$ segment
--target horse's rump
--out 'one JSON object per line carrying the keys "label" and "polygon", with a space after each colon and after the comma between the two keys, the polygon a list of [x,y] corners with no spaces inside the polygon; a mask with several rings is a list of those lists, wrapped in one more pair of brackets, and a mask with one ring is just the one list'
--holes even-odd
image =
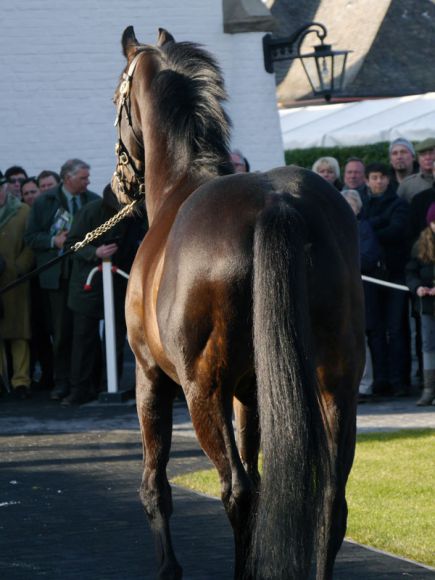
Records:
{"label": "horse's rump", "polygon": [[[271,203],[281,198],[298,212],[304,222],[305,240],[303,251],[308,267],[306,271],[311,314],[317,330],[341,323],[336,314],[335,304],[344,311],[356,310],[355,293],[350,290],[348,283],[358,270],[359,259],[355,249],[356,232],[355,221],[346,203],[322,178],[296,167],[289,167],[262,173],[217,178],[203,185],[186,200],[179,211],[170,232],[166,246],[164,264],[158,293],[157,308],[160,335],[165,352],[179,358],[179,339],[184,335],[186,360],[191,360],[198,356],[216,325],[227,325],[227,332],[235,336],[232,349],[234,376],[247,370],[247,364],[252,364],[252,289],[254,233],[258,216]],[[240,360],[242,367],[236,371],[235,360]],[[325,303],[331,304],[328,309],[324,308]]]}

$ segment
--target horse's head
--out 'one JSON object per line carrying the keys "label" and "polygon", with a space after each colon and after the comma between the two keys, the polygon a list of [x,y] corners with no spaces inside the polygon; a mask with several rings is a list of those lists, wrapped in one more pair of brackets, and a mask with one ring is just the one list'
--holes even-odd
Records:
{"label": "horse's head", "polygon": [[[140,44],[136,38],[133,27],[129,26],[125,30],[122,37],[122,47],[127,63],[119,82],[113,99],[117,110],[115,125],[118,130],[118,139],[115,150],[117,158],[116,168],[112,178],[112,188],[121,203],[127,203],[145,194],[144,173],[144,143],[141,125],[141,113],[137,98],[132,89],[135,78],[139,79],[137,85],[141,83],[146,86],[146,81],[143,77],[143,71],[154,71],[157,52],[154,47]],[[163,29],[159,29],[157,48],[169,42],[174,42],[172,35]],[[135,69],[141,59],[148,60],[141,71]]]}
{"label": "horse's head", "polygon": [[213,56],[197,44],[188,42],[178,42],[166,31],[160,28],[157,42],[155,46],[139,44],[131,25],[123,32],[122,47],[127,63],[115,93],[114,101],[117,107],[116,124],[118,128],[117,167],[111,184],[121,202],[125,203],[145,193],[145,169],[149,196],[152,189],[156,196],[169,185],[184,179],[196,184],[216,176],[233,172],[229,159],[229,140],[230,122],[223,107],[226,94],[221,71]]}

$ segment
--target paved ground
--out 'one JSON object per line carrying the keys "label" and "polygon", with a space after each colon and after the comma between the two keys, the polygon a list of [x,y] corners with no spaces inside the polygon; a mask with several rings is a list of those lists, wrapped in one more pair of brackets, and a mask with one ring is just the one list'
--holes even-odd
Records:
{"label": "paved ground", "polygon": [[[30,401],[0,401],[1,434],[28,434],[116,430],[138,430],[138,423],[134,402],[130,400],[120,405],[104,404],[94,402],[80,407],[64,408],[50,401],[46,393],[39,393]],[[357,426],[359,433],[374,431],[393,431],[399,429],[408,429],[435,428],[435,406],[425,407],[416,407],[417,396],[399,399],[384,399],[374,403],[366,403],[358,406]],[[187,437],[195,437],[186,406],[179,400],[174,408],[174,434]]]}
{"label": "paved ground", "polygon": [[[141,451],[136,414],[132,403],[115,406],[95,404],[69,409],[50,402],[44,393],[32,400],[23,402],[0,401],[0,578],[7,580],[30,580],[34,578],[96,580],[133,580],[154,577],[155,570],[151,538],[137,495],[141,474]],[[175,547],[187,580],[231,579],[233,561],[231,532],[220,502],[176,487],[173,492],[175,511],[172,520]],[[435,571],[345,542],[339,556],[334,577],[338,580],[360,580],[408,578],[435,578]],[[419,427],[435,427],[435,408],[416,408],[415,399],[360,405],[358,421],[360,431]],[[184,403],[176,404],[174,443],[169,468],[170,476],[209,465],[194,439]]]}

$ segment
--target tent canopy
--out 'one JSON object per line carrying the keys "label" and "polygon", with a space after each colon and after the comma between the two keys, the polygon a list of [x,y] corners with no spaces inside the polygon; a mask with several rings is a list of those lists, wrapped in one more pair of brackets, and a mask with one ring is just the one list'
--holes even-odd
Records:
{"label": "tent canopy", "polygon": [[280,118],[284,149],[362,145],[385,141],[391,141],[401,136],[412,141],[419,141],[429,137],[435,137],[435,92],[419,95],[327,105],[309,106],[280,110]]}

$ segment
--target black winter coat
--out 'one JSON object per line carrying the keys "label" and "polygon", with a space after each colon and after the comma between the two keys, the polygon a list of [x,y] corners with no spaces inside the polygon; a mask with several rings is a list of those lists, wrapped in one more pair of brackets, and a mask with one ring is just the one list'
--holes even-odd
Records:
{"label": "black winter coat", "polygon": [[379,244],[373,229],[367,219],[359,218],[358,223],[360,247],[361,273],[368,275],[374,275],[377,266],[381,258],[381,252]]}
{"label": "black winter coat", "polygon": [[412,199],[410,205],[410,215],[408,232],[408,236],[412,245],[417,240],[420,234],[427,226],[426,216],[429,208],[432,203],[435,203],[435,186],[423,191],[415,195]]}
{"label": "black winter coat", "polygon": [[[61,184],[45,192],[35,200],[30,212],[27,226],[24,238],[25,243],[34,251],[36,257],[37,267],[42,266],[59,255],[59,249],[51,247],[51,241],[53,234],[51,231],[56,212],[61,208],[68,211],[68,203]],[[70,270],[67,265],[69,259],[67,258],[55,264],[39,274],[40,286],[44,289],[59,289],[61,275]],[[96,193],[86,191],[80,195],[82,209],[91,201],[100,199]]]}
{"label": "black winter coat", "polygon": [[409,206],[407,202],[399,198],[390,186],[385,193],[379,196],[372,196],[365,198],[363,204],[364,217],[367,218],[373,229],[381,248],[390,280],[398,282],[403,282],[405,277],[405,268],[409,255],[409,247],[407,235],[408,230]]}
{"label": "black winter coat", "polygon": [[[141,217],[129,217],[124,219],[109,231],[93,242],[73,255],[73,266],[69,286],[68,307],[72,310],[90,317],[102,319],[104,315],[104,309],[102,279],[102,274],[97,271],[92,280],[92,289],[87,292],[84,288],[88,275],[93,268],[102,262],[96,255],[97,248],[101,245],[116,241],[119,250],[111,257],[113,265],[128,273],[130,269],[138,248],[146,232],[148,226],[146,215]],[[104,193],[104,199],[99,199],[88,204],[78,212],[66,243],[67,247],[84,238],[87,232],[91,231],[112,217],[119,208],[115,204],[115,196]],[[123,309],[127,284],[127,280],[118,274],[113,275],[113,284],[115,308]]]}
{"label": "black winter coat", "polygon": [[413,306],[415,310],[421,314],[435,315],[435,297],[430,296],[418,297],[416,294],[417,289],[421,286],[429,288],[433,288],[435,285],[435,263],[423,263],[417,256],[417,242],[412,249],[412,256],[406,267],[406,283],[413,295]]}

